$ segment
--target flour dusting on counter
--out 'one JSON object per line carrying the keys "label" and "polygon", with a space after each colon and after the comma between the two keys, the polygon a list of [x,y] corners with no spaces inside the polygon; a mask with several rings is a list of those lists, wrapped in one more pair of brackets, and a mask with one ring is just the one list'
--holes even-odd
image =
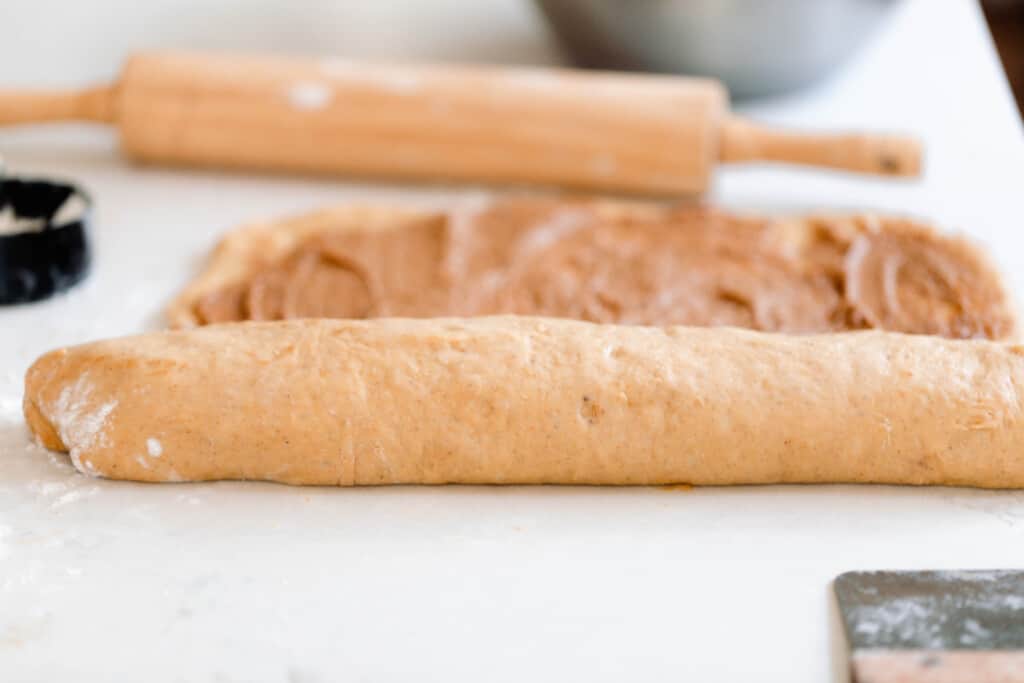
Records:
{"label": "flour dusting on counter", "polygon": [[20,416],[21,404],[21,400],[17,397],[12,396],[8,397],[0,396],[0,417],[5,417],[9,415],[13,417]]}
{"label": "flour dusting on counter", "polygon": [[74,488],[65,492],[61,495],[52,503],[50,507],[55,509],[73,503],[83,500],[98,494],[100,489],[95,486],[85,488]]}

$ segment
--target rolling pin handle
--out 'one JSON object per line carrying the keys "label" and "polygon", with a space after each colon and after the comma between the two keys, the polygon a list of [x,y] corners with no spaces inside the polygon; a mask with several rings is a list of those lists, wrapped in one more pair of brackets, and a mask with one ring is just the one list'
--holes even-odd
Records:
{"label": "rolling pin handle", "polygon": [[758,125],[737,117],[730,116],[723,122],[719,154],[721,162],[773,161],[826,167],[863,173],[893,176],[919,176],[921,167],[921,146],[917,140],[907,136],[866,134],[801,134],[778,130]]}
{"label": "rolling pin handle", "polygon": [[86,121],[112,124],[115,120],[114,105],[114,86],[107,85],[77,90],[0,90],[0,126],[45,122],[64,121]]}

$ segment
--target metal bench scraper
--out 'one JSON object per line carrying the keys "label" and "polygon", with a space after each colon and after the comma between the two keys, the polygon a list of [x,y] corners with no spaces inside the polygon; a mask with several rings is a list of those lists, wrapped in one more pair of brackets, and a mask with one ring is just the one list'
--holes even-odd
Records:
{"label": "metal bench scraper", "polygon": [[844,573],[835,580],[834,588],[851,652],[851,678],[856,683],[1024,683],[1024,571],[1012,570],[987,571],[881,571]]}

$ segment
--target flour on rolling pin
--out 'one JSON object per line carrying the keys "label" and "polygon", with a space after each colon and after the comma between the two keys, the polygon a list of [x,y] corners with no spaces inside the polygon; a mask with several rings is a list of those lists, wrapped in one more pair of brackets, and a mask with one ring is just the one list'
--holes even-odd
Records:
{"label": "flour on rolling pin", "polygon": [[706,191],[717,163],[784,162],[895,176],[917,175],[921,155],[916,141],[902,137],[863,134],[843,135],[791,133],[760,127],[729,115],[726,90],[713,80],[654,75],[602,73],[550,68],[373,64],[331,59],[321,60],[160,52],[138,54],[128,60],[117,84],[75,92],[0,91],[0,125],[56,120],[87,120],[117,125],[124,153],[143,162],[477,182],[556,185],[591,190],[673,196]]}
{"label": "flour on rolling pin", "polygon": [[291,85],[287,90],[287,96],[292,106],[302,110],[315,110],[324,108],[334,98],[330,86],[323,83],[308,81],[302,81]]}
{"label": "flour on rolling pin", "polygon": [[345,81],[362,83],[367,86],[377,88],[392,94],[401,95],[410,95],[419,92],[424,84],[416,75],[408,73],[401,67],[389,67],[382,65],[377,65],[372,69],[368,70],[365,63],[335,58],[329,58],[319,62],[324,75]]}

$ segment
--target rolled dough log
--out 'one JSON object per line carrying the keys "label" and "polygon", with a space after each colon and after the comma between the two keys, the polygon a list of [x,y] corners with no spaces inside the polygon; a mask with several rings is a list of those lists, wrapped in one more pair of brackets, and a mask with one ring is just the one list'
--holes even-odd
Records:
{"label": "rolled dough log", "polygon": [[51,352],[34,363],[26,377],[25,412],[30,427],[47,448],[69,451],[78,469],[99,476],[147,481],[255,479],[300,484],[345,485],[418,483],[719,484],[798,482],[858,482],[1024,487],[1024,347],[983,341],[959,341],[877,332],[789,336],[730,329],[628,327],[539,318],[496,317],[471,319],[308,320],[234,324],[108,340]]}

